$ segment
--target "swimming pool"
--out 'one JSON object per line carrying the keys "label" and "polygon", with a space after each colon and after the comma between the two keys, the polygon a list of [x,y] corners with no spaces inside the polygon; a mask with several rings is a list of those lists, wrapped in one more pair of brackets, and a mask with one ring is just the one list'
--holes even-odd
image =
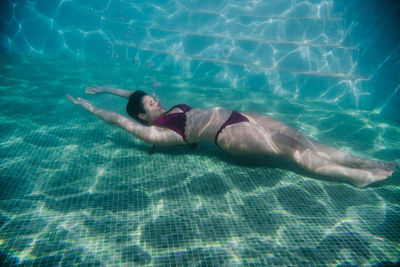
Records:
{"label": "swimming pool", "polygon": [[[80,1],[8,1],[11,17],[3,16],[2,51],[0,58],[0,260],[3,265],[84,266],[245,266],[369,265],[399,261],[399,169],[387,180],[364,189],[317,179],[294,164],[283,159],[229,155],[214,145],[200,143],[195,151],[186,147],[158,148],[152,156],[147,153],[151,147],[121,130],[108,125],[68,102],[64,94],[84,97],[96,106],[125,114],[126,100],[111,95],[84,95],[84,88],[90,84],[110,85],[128,89],[140,89],[156,94],[168,108],[178,102],[202,108],[219,106],[268,114],[289,124],[311,137],[361,157],[400,162],[400,126],[394,121],[397,75],[383,84],[372,73],[373,66],[353,67],[367,59],[364,48],[371,47],[352,36],[346,39],[347,16],[352,7],[329,1],[283,1],[239,1],[202,1],[201,6],[192,1],[91,1],[79,7]],[[385,67],[389,74],[398,67],[386,62],[396,61],[397,53],[388,46]],[[392,91],[373,93],[389,83],[395,84]],[[17,24],[14,34],[10,34],[13,22]]]}

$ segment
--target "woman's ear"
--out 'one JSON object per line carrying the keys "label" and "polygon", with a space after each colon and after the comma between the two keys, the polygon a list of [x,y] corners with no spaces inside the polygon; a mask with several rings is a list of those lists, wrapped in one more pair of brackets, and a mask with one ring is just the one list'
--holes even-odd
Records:
{"label": "woman's ear", "polygon": [[139,113],[138,116],[140,119],[145,121],[146,119],[147,121],[147,115],[144,113]]}

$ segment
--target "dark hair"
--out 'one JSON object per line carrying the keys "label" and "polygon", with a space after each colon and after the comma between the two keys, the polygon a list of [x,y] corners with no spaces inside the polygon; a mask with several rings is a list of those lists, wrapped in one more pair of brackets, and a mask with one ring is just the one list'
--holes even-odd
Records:
{"label": "dark hair", "polygon": [[148,122],[139,118],[138,115],[140,113],[145,113],[144,109],[143,108],[142,98],[147,95],[146,93],[140,90],[136,91],[130,95],[129,100],[129,101],[126,107],[126,111],[130,117],[145,125],[149,124],[148,123]]}

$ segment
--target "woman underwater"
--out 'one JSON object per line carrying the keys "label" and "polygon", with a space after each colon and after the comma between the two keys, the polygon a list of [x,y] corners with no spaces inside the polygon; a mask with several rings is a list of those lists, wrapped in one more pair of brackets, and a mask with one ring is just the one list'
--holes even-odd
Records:
{"label": "woman underwater", "polygon": [[91,94],[107,93],[129,99],[126,109],[127,113],[137,122],[116,113],[95,107],[86,100],[81,98],[77,98],[67,95],[68,99],[75,104],[84,108],[103,120],[128,132],[146,142],[158,146],[192,144],[203,141],[212,142],[224,150],[234,154],[273,155],[283,156],[294,161],[304,168],[314,173],[340,179],[359,187],[364,187],[374,182],[382,180],[390,176],[394,171],[397,164],[362,159],[355,157],[324,144],[310,139],[284,123],[262,114],[251,112],[238,112],[218,107],[210,109],[195,109],[183,104],[175,106],[167,110],[154,98],[139,90],[133,91],[100,86],[86,87],[86,93]]}

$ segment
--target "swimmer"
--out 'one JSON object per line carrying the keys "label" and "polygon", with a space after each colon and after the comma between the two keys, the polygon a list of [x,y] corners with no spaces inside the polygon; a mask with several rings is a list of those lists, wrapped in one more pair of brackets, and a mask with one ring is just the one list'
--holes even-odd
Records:
{"label": "swimmer", "polygon": [[240,112],[218,107],[210,109],[202,109],[192,108],[184,104],[177,105],[167,110],[158,100],[140,90],[134,91],[94,85],[86,88],[86,93],[91,94],[107,93],[128,99],[126,110],[128,114],[133,120],[119,114],[93,106],[87,100],[66,95],[71,102],[89,111],[109,124],[119,127],[147,143],[153,144],[153,150],[155,146],[181,145],[188,144],[193,148],[197,142],[204,141],[214,143],[222,149],[233,154],[250,155],[278,155],[292,160],[307,170],[325,177],[347,182],[359,187],[363,187],[391,176],[398,164],[363,159],[355,157],[324,144],[308,138],[298,131],[282,122],[262,114],[251,112]]}

